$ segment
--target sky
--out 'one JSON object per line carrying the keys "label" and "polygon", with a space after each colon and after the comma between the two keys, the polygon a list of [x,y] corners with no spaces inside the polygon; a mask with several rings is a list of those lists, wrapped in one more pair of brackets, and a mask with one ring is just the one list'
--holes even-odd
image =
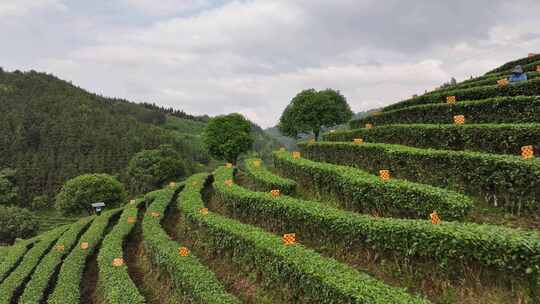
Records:
{"label": "sky", "polygon": [[34,70],[53,74],[95,93],[137,102],[150,102],[182,110],[195,115],[215,115],[238,112],[265,128],[276,125],[284,108],[297,93],[307,88],[339,90],[347,99],[354,112],[363,111],[394,103],[433,88],[455,77],[458,81],[482,74],[508,61],[527,56],[529,52],[540,53],[540,0],[501,1],[497,0],[263,0],[222,1],[200,0],[110,0],[105,1],[67,0],[0,0],[0,66],[7,70]]}

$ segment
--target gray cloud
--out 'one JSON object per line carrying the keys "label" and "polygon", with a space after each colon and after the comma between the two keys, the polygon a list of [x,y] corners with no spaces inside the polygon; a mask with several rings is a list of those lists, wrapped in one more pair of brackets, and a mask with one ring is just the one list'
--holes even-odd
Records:
{"label": "gray cloud", "polygon": [[337,1],[315,0],[245,1],[169,0],[161,2],[142,0],[116,0],[100,5],[85,1],[25,0],[16,8],[0,5],[0,39],[11,42],[0,48],[0,65],[10,69],[35,69],[53,73],[95,92],[140,101],[150,101],[195,113],[212,115],[235,111],[241,112],[265,127],[275,124],[282,110],[296,93],[305,88],[337,88],[346,95],[354,110],[363,110],[388,104],[433,87],[454,76],[459,79],[482,73],[506,61],[525,56],[530,51],[540,50],[540,23],[536,15],[540,8],[540,3],[532,0],[508,1],[491,0],[465,1],[422,0],[412,1],[341,0]]}

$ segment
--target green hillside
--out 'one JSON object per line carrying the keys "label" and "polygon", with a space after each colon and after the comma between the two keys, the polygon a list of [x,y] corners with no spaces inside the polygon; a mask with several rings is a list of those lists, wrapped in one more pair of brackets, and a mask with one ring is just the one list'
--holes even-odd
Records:
{"label": "green hillside", "polygon": [[[500,87],[475,80],[459,83],[452,90],[432,92],[352,119],[350,129],[325,132],[322,142],[297,142],[298,151],[274,150],[279,145],[256,126],[258,157],[247,156],[235,167],[215,163],[211,173],[197,173],[182,181],[148,193],[100,216],[85,217],[0,250],[0,303],[329,303],[461,303],[540,303],[540,297],[540,117],[539,99],[534,88],[536,79],[512,86]],[[205,122],[176,116],[168,113],[158,129],[198,151]],[[452,123],[455,115],[465,115],[465,124]],[[506,72],[512,63],[504,65],[488,74]],[[446,96],[457,96],[456,103],[446,103]],[[533,149],[533,155],[521,153],[524,146]],[[457,87],[477,81],[478,86]],[[525,96],[510,94],[515,89]],[[525,64],[530,58],[516,61]]]}

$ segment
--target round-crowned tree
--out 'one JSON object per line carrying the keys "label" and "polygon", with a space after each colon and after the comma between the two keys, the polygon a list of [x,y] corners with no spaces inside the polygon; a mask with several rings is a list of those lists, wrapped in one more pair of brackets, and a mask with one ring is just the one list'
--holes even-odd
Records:
{"label": "round-crowned tree", "polygon": [[210,119],[203,133],[203,141],[210,154],[216,158],[225,160],[235,165],[239,155],[250,150],[254,142],[254,138],[251,132],[251,123],[240,114],[236,113],[231,113],[233,114],[218,116]]}
{"label": "round-crowned tree", "polygon": [[129,188],[132,193],[144,193],[154,189],[169,181],[179,179],[186,176],[188,170],[182,156],[174,149],[172,145],[161,145],[158,149],[152,150],[144,150],[138,153],[130,160],[127,171],[129,182]]}
{"label": "round-crowned tree", "polygon": [[12,244],[16,238],[27,238],[32,236],[38,231],[38,224],[32,217],[32,213],[25,209],[12,206],[4,206],[0,205],[0,243],[8,244]]}
{"label": "round-crowned tree", "polygon": [[85,210],[90,213],[92,210],[91,203],[103,202],[109,207],[117,206],[127,199],[127,194],[122,183],[112,176],[105,174],[85,174],[71,179],[66,182],[57,196],[55,206],[62,214],[79,214]]}
{"label": "round-crowned tree", "polygon": [[353,114],[344,96],[338,91],[330,89],[319,91],[312,89],[308,89],[300,92],[293,98],[282,114],[278,126],[279,129],[282,134],[297,138],[299,134],[306,133],[312,133],[317,141],[322,127],[330,127],[344,123],[351,119]]}

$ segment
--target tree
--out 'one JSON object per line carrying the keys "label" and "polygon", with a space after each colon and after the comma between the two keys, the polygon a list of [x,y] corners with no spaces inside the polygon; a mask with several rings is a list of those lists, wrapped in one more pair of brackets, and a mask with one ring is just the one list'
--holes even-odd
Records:
{"label": "tree", "polygon": [[353,114],[344,96],[338,91],[328,89],[321,91],[317,91],[314,89],[308,89],[300,92],[293,98],[282,114],[278,127],[282,134],[297,138],[299,134],[312,132],[316,140],[317,140],[323,127],[330,127],[344,123],[351,119]]}
{"label": "tree", "polygon": [[105,174],[84,174],[67,181],[56,198],[56,208],[61,212],[65,214],[79,214],[86,209],[89,213],[92,211],[91,204],[98,202],[104,202],[109,207],[117,206],[127,199],[127,194],[122,183],[112,176]]}
{"label": "tree", "polygon": [[15,170],[9,169],[5,169],[0,171],[0,205],[16,205],[18,198],[18,189],[15,185]]}
{"label": "tree", "polygon": [[203,133],[203,142],[211,155],[219,159],[223,159],[235,165],[239,155],[251,149],[254,139],[251,130],[251,123],[240,114],[236,113],[231,113],[233,114],[218,116],[210,119]]}
{"label": "tree", "polygon": [[32,213],[25,209],[12,206],[0,206],[0,243],[12,244],[16,238],[27,238],[32,236],[38,231],[38,224],[32,217]]}
{"label": "tree", "polygon": [[174,149],[172,145],[161,145],[158,149],[148,150],[144,150],[138,153],[130,160],[127,171],[129,180],[130,190],[134,193],[144,193],[152,190],[160,186],[169,181],[179,179],[185,176],[189,173],[184,162],[181,155]]}

